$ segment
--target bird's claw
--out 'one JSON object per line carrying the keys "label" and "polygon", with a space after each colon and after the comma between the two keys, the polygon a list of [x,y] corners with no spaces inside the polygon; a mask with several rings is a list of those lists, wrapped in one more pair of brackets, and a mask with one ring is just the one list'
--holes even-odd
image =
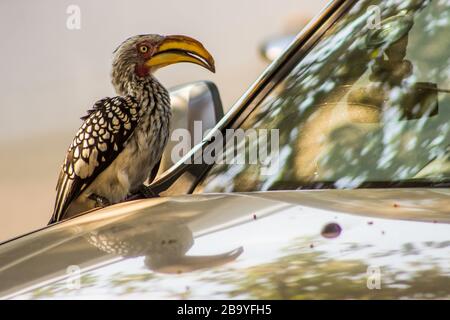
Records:
{"label": "bird's claw", "polygon": [[153,191],[150,187],[143,185],[139,188],[139,193],[140,193],[146,198],[160,197],[159,196],[159,195]]}
{"label": "bird's claw", "polygon": [[159,195],[153,191],[152,190],[151,188],[144,185],[142,185],[136,192],[132,194],[127,197],[126,201],[129,201],[143,199],[157,197],[159,197]]}
{"label": "bird's claw", "polygon": [[100,196],[96,194],[92,194],[88,196],[88,198],[96,202],[96,207],[100,207],[102,208],[110,205],[111,204],[109,200],[106,198],[102,196]]}

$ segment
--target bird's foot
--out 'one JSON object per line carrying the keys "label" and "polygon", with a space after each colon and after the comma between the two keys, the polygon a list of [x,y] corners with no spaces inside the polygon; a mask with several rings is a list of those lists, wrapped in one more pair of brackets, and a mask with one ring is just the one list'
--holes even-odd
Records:
{"label": "bird's foot", "polygon": [[89,199],[95,201],[96,203],[96,207],[100,207],[102,208],[111,205],[110,201],[106,198],[102,196],[100,196],[96,194],[92,194],[88,196]]}
{"label": "bird's foot", "polygon": [[128,195],[126,199],[124,200],[126,201],[130,201],[142,199],[146,199],[144,198],[146,197],[139,192],[135,193]]}
{"label": "bird's foot", "polygon": [[151,188],[144,185],[141,185],[136,192],[129,195],[126,199],[126,201],[130,201],[134,200],[145,199],[150,198],[159,197],[159,195],[153,191],[152,192]]}
{"label": "bird's foot", "polygon": [[144,198],[148,198],[159,197],[159,195],[153,191],[150,187],[143,185],[142,184],[138,190],[138,191]]}

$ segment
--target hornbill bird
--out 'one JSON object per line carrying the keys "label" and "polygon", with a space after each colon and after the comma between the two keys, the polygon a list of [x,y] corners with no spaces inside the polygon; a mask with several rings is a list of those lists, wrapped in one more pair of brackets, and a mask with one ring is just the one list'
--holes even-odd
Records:
{"label": "hornbill bird", "polygon": [[156,174],[163,151],[168,140],[171,114],[169,93],[154,76],[154,72],[161,67],[180,62],[188,62],[200,65],[215,73],[214,59],[201,43],[190,37],[177,35],[165,36],[152,34],[134,36],[124,41],[114,52],[112,67],[112,83],[118,96],[105,98],[97,101],[87,115],[81,118],[84,122],[78,131],[67,152],[57,183],[57,192],[54,211],[49,224],[59,221],[91,209],[117,203],[126,199],[128,195],[138,192],[146,193],[144,182],[148,179],[153,179]]}

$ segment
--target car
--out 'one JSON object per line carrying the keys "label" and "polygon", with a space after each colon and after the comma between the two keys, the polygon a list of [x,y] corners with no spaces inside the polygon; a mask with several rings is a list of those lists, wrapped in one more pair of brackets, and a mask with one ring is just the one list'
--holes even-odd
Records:
{"label": "car", "polygon": [[[89,212],[0,244],[0,298],[7,299],[86,299],[93,298],[194,299],[450,299],[450,74],[449,57],[450,5],[444,2],[412,0],[374,0],[348,1],[334,0],[304,28],[295,39],[224,116],[217,87],[208,82],[190,84],[171,91],[177,127],[186,128],[184,138],[196,143],[187,153],[174,158],[175,142],[167,147],[159,176],[150,186],[156,197],[130,201]],[[197,120],[205,124],[198,142],[191,137]],[[238,130],[253,133],[240,140],[234,138]],[[214,155],[215,162],[205,161],[205,153]],[[216,161],[220,154],[228,156],[227,161]]]}

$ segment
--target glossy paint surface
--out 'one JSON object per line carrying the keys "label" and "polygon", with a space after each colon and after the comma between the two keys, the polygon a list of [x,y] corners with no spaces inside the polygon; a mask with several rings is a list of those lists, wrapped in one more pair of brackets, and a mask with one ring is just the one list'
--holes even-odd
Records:
{"label": "glossy paint surface", "polygon": [[30,299],[73,298],[77,299],[98,298],[178,299],[183,298],[250,298],[299,299],[450,298],[450,218],[449,191],[441,189],[394,189],[390,190],[344,190],[269,192],[259,193],[191,195],[138,201],[114,206],[84,215],[4,244],[0,246],[0,293],[3,298]]}

